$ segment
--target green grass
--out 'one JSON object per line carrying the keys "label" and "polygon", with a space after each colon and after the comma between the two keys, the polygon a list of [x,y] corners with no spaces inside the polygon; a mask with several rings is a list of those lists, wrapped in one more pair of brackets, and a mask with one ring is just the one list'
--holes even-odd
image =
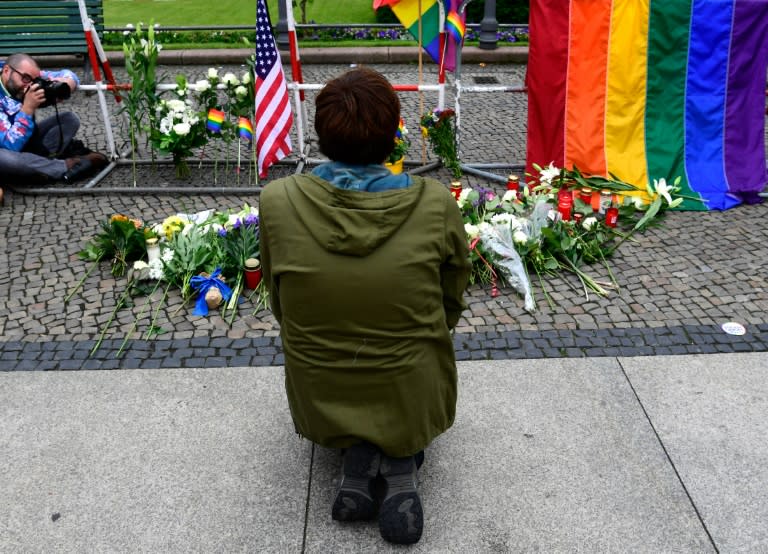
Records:
{"label": "green grass", "polygon": [[[255,24],[256,0],[103,0],[105,25],[111,27],[119,27],[140,22],[148,24],[152,21],[162,26],[239,25],[248,25]],[[313,20],[318,23],[376,23],[371,0],[312,0],[307,6],[307,21]],[[268,6],[273,23],[276,24],[278,17],[278,0],[268,0]],[[300,22],[300,11],[295,7],[294,12],[296,21]]]}

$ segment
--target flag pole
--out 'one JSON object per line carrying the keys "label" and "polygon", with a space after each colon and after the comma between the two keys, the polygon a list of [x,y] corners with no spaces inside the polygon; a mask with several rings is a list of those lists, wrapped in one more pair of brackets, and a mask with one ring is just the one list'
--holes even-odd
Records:
{"label": "flag pole", "polygon": [[[419,96],[419,127],[420,125],[420,120],[424,112],[424,100],[423,91],[421,91],[421,87],[423,84],[423,36],[422,13],[422,4],[421,0],[418,0],[418,4],[417,8],[418,16],[418,74]],[[426,158],[427,154],[425,137],[420,133],[422,137],[422,165],[426,165]]]}

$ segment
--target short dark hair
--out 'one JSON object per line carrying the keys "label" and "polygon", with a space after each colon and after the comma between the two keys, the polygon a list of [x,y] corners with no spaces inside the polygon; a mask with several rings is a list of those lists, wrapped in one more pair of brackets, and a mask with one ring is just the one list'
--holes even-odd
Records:
{"label": "short dark hair", "polygon": [[328,82],[316,98],[315,128],[319,138],[320,151],[332,160],[356,165],[375,164],[383,163],[394,148],[394,141],[400,118],[400,102],[397,94],[387,79],[376,71],[366,68],[356,68]]}

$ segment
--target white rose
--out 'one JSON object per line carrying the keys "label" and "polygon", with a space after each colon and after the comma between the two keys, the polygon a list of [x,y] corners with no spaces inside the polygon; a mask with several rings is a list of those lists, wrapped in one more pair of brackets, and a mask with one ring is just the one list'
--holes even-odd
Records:
{"label": "white rose", "polygon": [[211,87],[210,83],[207,79],[203,79],[197,81],[194,86],[196,91],[199,92],[204,92],[210,89]]}
{"label": "white rose", "polygon": [[241,82],[244,84],[248,84],[251,83],[251,76],[250,72],[245,72],[242,76]]}
{"label": "white rose", "polygon": [[235,92],[236,96],[241,97],[245,96],[248,92],[245,86],[240,85],[235,88]]}
{"label": "white rose", "polygon": [[523,231],[518,229],[513,234],[513,241],[518,244],[523,244],[528,241],[528,237],[527,236]]}
{"label": "white rose", "polygon": [[209,68],[207,74],[208,78],[210,79],[214,79],[218,78],[218,73],[217,69],[213,68]]}
{"label": "white rose", "polygon": [[239,84],[239,80],[237,78],[233,73],[230,72],[225,74],[223,78],[223,82],[227,85],[230,85],[235,86]]}
{"label": "white rose", "polygon": [[465,223],[464,228],[467,235],[469,239],[473,239],[479,236],[479,226],[469,223]]}
{"label": "white rose", "polygon": [[597,222],[597,219],[594,217],[587,217],[582,221],[582,225],[586,230],[590,230]]}
{"label": "white rose", "polygon": [[507,190],[502,197],[502,202],[510,202],[516,200],[517,196],[517,191],[511,190]]}
{"label": "white rose", "polygon": [[175,112],[181,112],[186,109],[186,105],[184,101],[179,99],[169,99],[166,104],[169,110]]}
{"label": "white rose", "polygon": [[191,129],[190,124],[182,122],[177,124],[173,126],[173,130],[177,135],[182,136],[188,135]]}

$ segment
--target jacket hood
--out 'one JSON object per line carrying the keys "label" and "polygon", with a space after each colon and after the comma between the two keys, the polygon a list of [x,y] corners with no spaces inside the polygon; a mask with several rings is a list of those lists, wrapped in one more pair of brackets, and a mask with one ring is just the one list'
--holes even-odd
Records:
{"label": "jacket hood", "polygon": [[412,185],[406,188],[377,192],[369,192],[341,189],[314,174],[289,177],[290,184],[286,188],[288,199],[302,223],[320,246],[333,253],[361,257],[370,254],[393,235],[410,215],[423,193],[424,183],[422,179],[414,177]]}

